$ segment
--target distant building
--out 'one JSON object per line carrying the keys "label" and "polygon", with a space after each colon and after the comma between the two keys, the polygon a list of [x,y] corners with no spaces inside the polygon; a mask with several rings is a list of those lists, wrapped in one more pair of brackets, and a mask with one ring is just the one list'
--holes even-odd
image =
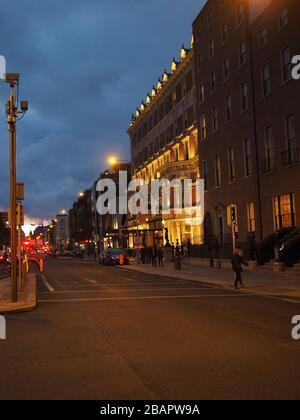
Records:
{"label": "distant building", "polygon": [[0,245],[1,249],[3,246],[9,246],[10,244],[10,230],[8,226],[8,212],[0,212]]}
{"label": "distant building", "polygon": [[[112,180],[115,182],[116,188],[117,209],[116,214],[110,214],[98,215],[100,246],[100,250],[106,249],[109,246],[116,248],[124,248],[128,247],[127,217],[127,214],[120,214],[118,206],[119,198],[119,171],[127,172],[128,176],[127,181],[127,185],[130,181],[131,171],[131,166],[129,162],[116,162],[110,169],[105,171],[101,174],[99,179],[103,179],[107,178]],[[96,202],[100,193],[97,192],[96,197]]]}
{"label": "distant building", "polygon": [[[148,184],[155,179],[166,179],[171,181],[175,178],[195,180],[200,177],[199,170],[198,141],[198,132],[196,124],[196,93],[194,77],[194,53],[193,40],[189,49],[182,46],[179,61],[172,60],[170,72],[166,70],[152,90],[133,116],[131,125],[128,131],[131,142],[132,179],[138,178],[142,179]],[[177,238],[182,244],[189,240],[193,244],[202,244],[202,232],[200,219],[189,217],[186,212],[181,215],[175,214],[173,205],[171,202],[171,213],[167,215],[150,216],[140,215],[129,220],[128,229],[131,233],[131,247],[135,235],[142,236],[146,246],[159,245],[165,243],[164,228],[168,233],[169,241],[176,243]]]}
{"label": "distant building", "polygon": [[66,247],[68,246],[69,240],[69,226],[68,215],[65,213],[61,213],[56,215],[56,219],[57,221],[55,227],[55,241],[57,246],[62,247],[60,246]]}

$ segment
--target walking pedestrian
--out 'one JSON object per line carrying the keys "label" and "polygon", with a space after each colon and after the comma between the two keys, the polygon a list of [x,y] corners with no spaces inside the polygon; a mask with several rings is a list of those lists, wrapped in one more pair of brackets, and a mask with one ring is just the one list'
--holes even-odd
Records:
{"label": "walking pedestrian", "polygon": [[157,260],[158,252],[157,247],[155,244],[154,247],[152,249],[152,264],[153,268],[156,268],[157,266]]}
{"label": "walking pedestrian", "polygon": [[161,246],[158,251],[158,259],[159,267],[163,267],[164,265],[164,256],[163,247]]}
{"label": "walking pedestrian", "polygon": [[243,253],[241,249],[236,248],[233,253],[232,260],[231,260],[234,273],[235,277],[235,282],[234,286],[237,290],[240,283],[241,287],[245,287],[244,286],[242,279],[242,274],[243,270],[242,265],[248,266],[248,263],[244,260],[243,255]]}

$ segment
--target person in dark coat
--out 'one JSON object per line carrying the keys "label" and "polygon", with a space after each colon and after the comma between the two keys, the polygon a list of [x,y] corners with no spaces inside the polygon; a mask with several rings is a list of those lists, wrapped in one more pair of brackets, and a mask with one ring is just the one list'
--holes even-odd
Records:
{"label": "person in dark coat", "polygon": [[163,247],[160,247],[158,251],[158,259],[159,267],[163,267],[164,265],[164,258]]}
{"label": "person in dark coat", "polygon": [[146,260],[146,252],[145,248],[142,248],[140,251],[140,253],[142,264],[145,264]]}
{"label": "person in dark coat", "polygon": [[157,266],[157,260],[158,252],[157,247],[155,244],[154,247],[152,249],[152,264],[153,268],[156,268]]}
{"label": "person in dark coat", "polygon": [[231,262],[232,262],[232,267],[235,274],[235,286],[234,284],[235,289],[239,289],[238,288],[239,283],[243,288],[244,286],[242,279],[242,274],[243,270],[242,265],[248,266],[248,263],[244,260],[242,250],[238,248],[234,250]]}

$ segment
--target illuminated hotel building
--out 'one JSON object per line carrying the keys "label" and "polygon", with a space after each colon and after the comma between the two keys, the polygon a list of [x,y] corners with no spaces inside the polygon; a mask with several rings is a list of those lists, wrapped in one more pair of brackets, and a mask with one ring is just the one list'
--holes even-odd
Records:
{"label": "illuminated hotel building", "polygon": [[[179,61],[173,60],[170,71],[166,70],[143,102],[132,117],[131,125],[128,131],[131,141],[131,151],[132,179],[139,178],[144,180],[148,184],[155,179],[167,179],[171,182],[174,178],[195,180],[199,177],[198,136],[196,124],[196,99],[193,64],[193,38],[189,50],[182,45]],[[149,216],[142,215],[129,221],[128,230],[132,237],[139,230],[139,236],[143,236],[145,244],[150,246],[154,243],[159,244],[165,243],[165,233],[167,228],[170,242],[174,242],[178,239],[180,243],[186,243],[189,239],[192,244],[200,244],[202,240],[202,233],[199,219],[188,216],[184,211],[182,215],[175,215],[171,205],[171,211],[169,215]]]}

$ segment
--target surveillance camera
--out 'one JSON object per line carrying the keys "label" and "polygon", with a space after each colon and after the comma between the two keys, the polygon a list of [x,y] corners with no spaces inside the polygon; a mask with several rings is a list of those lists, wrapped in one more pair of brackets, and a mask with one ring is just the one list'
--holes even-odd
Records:
{"label": "surveillance camera", "polygon": [[23,99],[20,103],[21,110],[25,112],[26,111],[28,110],[28,101],[24,100]]}
{"label": "surveillance camera", "polygon": [[20,76],[20,74],[18,73],[6,73],[5,76],[5,82],[8,83],[13,84],[17,82],[19,82]]}

